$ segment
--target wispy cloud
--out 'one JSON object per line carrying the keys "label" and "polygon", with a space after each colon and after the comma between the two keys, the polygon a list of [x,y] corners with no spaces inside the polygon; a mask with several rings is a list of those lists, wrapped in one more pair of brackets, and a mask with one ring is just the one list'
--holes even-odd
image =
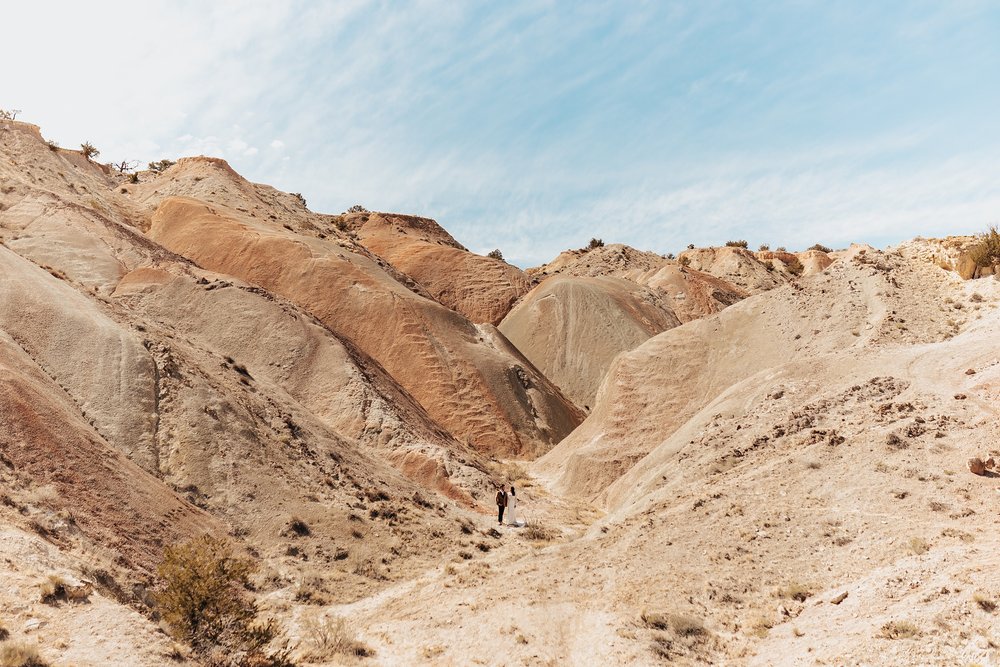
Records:
{"label": "wispy cloud", "polygon": [[1000,8],[984,2],[921,5],[773,3],[768,6],[690,2],[671,3],[529,2],[470,4],[426,0],[403,4],[357,0],[334,3],[188,2],[176,3],[23,2],[5,13],[11,25],[0,48],[4,61],[26,64],[6,69],[0,105],[16,107],[65,146],[93,140],[109,159],[154,159],[201,153],[224,157],[249,178],[304,193],[316,210],[340,211],[353,203],[438,217],[466,246],[484,251],[497,246],[519,264],[539,263],[594,236],[663,251],[736,237],[790,246],[863,240],[882,243],[921,233],[973,230],[996,220],[1000,183],[1000,47]]}

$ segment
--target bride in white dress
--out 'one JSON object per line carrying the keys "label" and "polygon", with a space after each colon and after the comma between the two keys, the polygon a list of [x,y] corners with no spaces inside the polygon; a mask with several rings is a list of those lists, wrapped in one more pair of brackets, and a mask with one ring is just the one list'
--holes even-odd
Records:
{"label": "bride in white dress", "polygon": [[515,526],[519,525],[517,517],[517,505],[518,501],[516,495],[514,487],[512,486],[508,495],[506,513],[507,511],[507,521],[508,525]]}

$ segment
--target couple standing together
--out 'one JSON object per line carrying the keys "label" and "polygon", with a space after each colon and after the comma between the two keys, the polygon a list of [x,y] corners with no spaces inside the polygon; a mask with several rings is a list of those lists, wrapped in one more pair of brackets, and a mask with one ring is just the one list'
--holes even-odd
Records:
{"label": "couple standing together", "polygon": [[503,525],[505,510],[507,515],[507,521],[508,525],[518,525],[516,514],[517,502],[515,488],[511,485],[509,495],[501,486],[496,495],[496,501],[498,508],[498,525]]}

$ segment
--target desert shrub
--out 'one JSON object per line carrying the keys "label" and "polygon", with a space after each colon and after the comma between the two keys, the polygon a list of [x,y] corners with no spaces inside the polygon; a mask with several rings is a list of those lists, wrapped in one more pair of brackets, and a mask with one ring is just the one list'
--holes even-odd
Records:
{"label": "desert shrub", "polygon": [[792,583],[778,591],[779,597],[790,599],[801,602],[803,602],[813,594],[809,587],[805,585],[796,583]]}
{"label": "desert shrub", "polygon": [[815,250],[827,253],[833,252],[833,249],[824,245],[817,243],[810,247],[809,250]]}
{"label": "desert shrub", "polygon": [[728,247],[748,248],[748,242],[745,240],[730,240],[724,244]]}
{"label": "desert shrub", "polygon": [[992,599],[981,594],[977,593],[973,595],[973,599],[980,608],[984,611],[991,613],[997,609],[997,603]]}
{"label": "desert shrub", "polygon": [[4,641],[8,639],[10,633],[4,625],[0,622],[0,641]]}
{"label": "desert shrub", "polygon": [[976,266],[990,266],[1000,261],[1000,234],[995,226],[991,226],[987,232],[979,235],[976,243],[968,251],[969,257],[975,262]]}
{"label": "desert shrub", "polygon": [[764,251],[768,251],[770,248],[769,244],[763,243],[761,245],[760,243],[758,250],[762,252]]}
{"label": "desert shrub", "polygon": [[297,199],[303,208],[307,208],[307,203],[305,197],[301,193],[295,192],[297,193],[289,193]]}
{"label": "desert shrub", "polygon": [[228,542],[206,535],[182,544],[168,547],[164,551],[164,558],[157,571],[162,583],[154,598],[158,611],[174,637],[191,645],[196,653],[204,655],[220,650],[231,656],[243,656],[242,664],[253,664],[261,667],[287,664],[285,652],[268,655],[265,648],[278,633],[273,621],[257,622],[258,608],[246,591],[250,584],[249,577],[255,569],[253,562],[248,559],[234,557]]}
{"label": "desert shrub", "polygon": [[767,260],[762,263],[767,271],[773,271],[775,267],[774,266],[773,262],[771,260]]}
{"label": "desert shrub", "polygon": [[49,149],[54,152],[58,150],[59,148],[59,143],[53,140],[48,140],[46,143]]}
{"label": "desert shrub", "polygon": [[97,157],[101,152],[89,142],[85,142],[81,144],[81,152],[85,158],[89,160]]}
{"label": "desert shrub", "polygon": [[669,619],[666,614],[643,611],[640,617],[643,623],[650,628],[660,630],[665,630],[669,628]]}
{"label": "desert shrub", "polygon": [[21,110],[13,109],[0,109],[0,120],[16,120],[16,116],[21,112]]}
{"label": "desert shrub", "polygon": [[39,654],[37,648],[25,644],[13,643],[4,643],[0,648],[0,667],[47,667],[48,663],[43,660]]}
{"label": "desert shrub", "polygon": [[588,249],[594,249],[602,247],[605,245],[602,239],[596,238],[592,238],[588,245]]}
{"label": "desert shrub", "polygon": [[930,550],[931,544],[926,540],[919,537],[915,537],[910,539],[909,546],[911,551],[916,555],[921,555],[926,553]]}
{"label": "desert shrub", "polygon": [[319,660],[328,660],[339,655],[362,657],[369,657],[374,655],[374,651],[354,637],[345,619],[341,617],[330,618],[320,615],[305,619],[304,625],[305,635],[311,648],[310,657]]}
{"label": "desert shrub", "polygon": [[130,174],[129,173],[128,180],[130,183],[135,184],[139,183],[139,174],[136,172],[134,172]]}
{"label": "desert shrub", "polygon": [[791,256],[786,263],[786,266],[788,270],[792,275],[799,276],[804,272],[804,267],[798,258],[794,256]]}
{"label": "desert shrub", "polygon": [[691,262],[689,257],[685,256],[681,256],[678,260],[681,266],[685,267],[689,266]]}
{"label": "desert shrub", "polygon": [[550,541],[554,539],[558,533],[552,529],[548,528],[536,523],[529,523],[525,528],[522,534],[526,539],[534,541]]}
{"label": "desert shrub", "polygon": [[787,252],[787,251],[786,247],[782,246],[778,246],[775,250],[777,251],[775,252]]}
{"label": "desert shrub", "polygon": [[689,250],[691,250],[695,249],[695,245],[693,243],[689,243],[687,246],[688,251]]}
{"label": "desert shrub", "polygon": [[882,626],[878,636],[887,639],[904,639],[916,637],[920,632],[918,628],[911,623],[904,621],[889,621]]}
{"label": "desert shrub", "polygon": [[289,534],[302,537],[311,535],[311,530],[304,520],[293,516],[289,521],[286,531]]}
{"label": "desert shrub", "polygon": [[674,253],[670,252],[669,252],[664,255],[664,258],[670,260],[674,260],[676,257]]}
{"label": "desert shrub", "polygon": [[359,204],[355,204],[350,207],[347,211],[347,213],[367,213],[370,211],[363,206]]}
{"label": "desert shrub", "polygon": [[56,604],[63,601],[76,602],[82,602],[87,600],[92,592],[93,588],[91,584],[73,585],[58,575],[49,575],[46,580],[39,585],[40,598],[43,603],[50,604]]}
{"label": "desert shrub", "polygon": [[502,253],[499,249],[495,249],[487,253],[487,258],[488,257],[502,261],[504,260]]}
{"label": "desert shrub", "polygon": [[161,160],[148,163],[148,168],[149,170],[157,173],[161,173],[167,169],[175,164],[175,162],[167,159],[161,159]]}

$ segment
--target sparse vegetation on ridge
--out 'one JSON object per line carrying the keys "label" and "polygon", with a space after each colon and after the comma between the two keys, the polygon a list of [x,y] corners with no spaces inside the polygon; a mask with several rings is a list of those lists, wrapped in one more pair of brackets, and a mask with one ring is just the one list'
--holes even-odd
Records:
{"label": "sparse vegetation on ridge", "polygon": [[91,160],[96,157],[100,154],[99,150],[89,142],[85,142],[81,144],[81,152],[87,160]]}

